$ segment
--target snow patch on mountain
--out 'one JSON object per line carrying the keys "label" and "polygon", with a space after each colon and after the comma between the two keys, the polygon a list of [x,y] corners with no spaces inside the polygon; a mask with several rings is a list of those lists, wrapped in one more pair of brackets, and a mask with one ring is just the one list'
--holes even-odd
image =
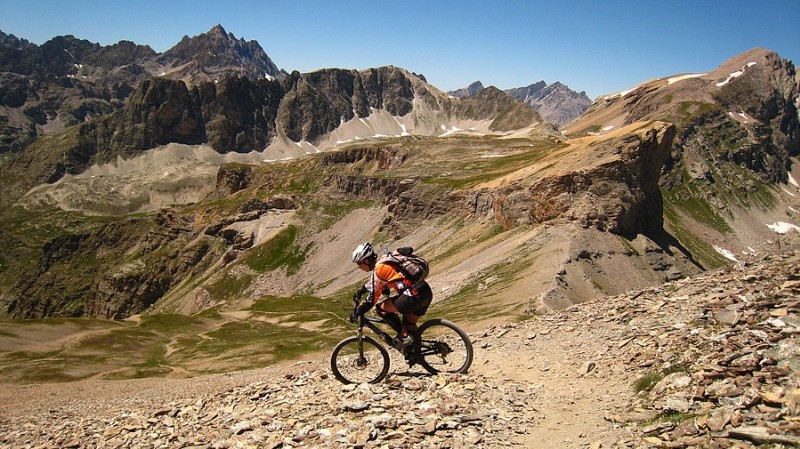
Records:
{"label": "snow patch on mountain", "polygon": [[795,225],[787,222],[778,221],[771,224],[766,224],[770,229],[779,234],[785,234],[793,230],[800,232],[800,226]]}
{"label": "snow patch on mountain", "polygon": [[667,79],[667,81],[668,85],[687,79],[701,77],[706,75],[708,73],[695,73],[691,74],[686,74],[673,77]]}
{"label": "snow patch on mountain", "polygon": [[739,70],[731,73],[726,80],[715,84],[717,87],[721,87],[725,85],[734,79],[744,74],[747,68],[753,66],[757,64],[756,62],[750,62],[744,66]]}

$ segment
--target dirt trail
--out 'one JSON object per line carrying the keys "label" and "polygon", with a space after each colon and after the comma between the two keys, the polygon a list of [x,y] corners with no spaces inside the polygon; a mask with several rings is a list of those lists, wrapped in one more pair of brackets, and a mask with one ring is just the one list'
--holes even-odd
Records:
{"label": "dirt trail", "polygon": [[609,372],[596,357],[605,353],[607,348],[602,341],[571,328],[561,329],[547,326],[543,328],[535,323],[525,323],[517,327],[493,329],[495,336],[490,332],[488,337],[477,336],[478,356],[472,373],[484,375],[499,384],[511,381],[529,385],[535,393],[534,402],[528,405],[533,409],[533,418],[530,422],[530,432],[519,437],[524,447],[547,448],[592,447],[613,447],[619,442],[634,439],[633,434],[618,423],[628,414],[633,395],[632,380]]}

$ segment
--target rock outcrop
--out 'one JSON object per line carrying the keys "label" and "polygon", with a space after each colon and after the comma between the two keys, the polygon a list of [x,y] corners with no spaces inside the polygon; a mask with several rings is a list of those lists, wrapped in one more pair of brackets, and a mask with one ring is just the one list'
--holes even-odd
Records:
{"label": "rock outcrop", "polygon": [[[678,127],[679,135],[675,143],[676,151],[685,150],[691,152],[680,159],[687,160],[708,159],[708,150],[724,152],[728,160],[763,173],[770,172],[766,179],[779,179],[788,165],[787,156],[800,154],[800,126],[798,122],[798,110],[794,104],[798,95],[795,68],[792,63],[765,49],[757,48],[739,55],[724,63],[712,72],[667,77],[644,83],[628,91],[599,98],[585,114],[565,128],[567,135],[602,134],[634,122],[657,119],[671,122]],[[713,129],[703,133],[703,127]]]}
{"label": "rock outcrop", "polygon": [[[633,133],[573,146],[569,155],[559,162],[561,168],[555,172],[544,168],[541,172],[529,171],[524,183],[517,175],[505,185],[490,193],[493,210],[497,221],[509,228],[523,224],[542,223],[558,219],[565,219],[578,222],[584,227],[591,227],[623,235],[646,234],[661,229],[663,223],[661,195],[658,186],[661,169],[669,154],[675,134],[674,126],[662,123],[642,126]],[[481,196],[486,199],[485,191]]]}
{"label": "rock outcrop", "polygon": [[458,98],[464,98],[474,96],[484,90],[484,86],[481,81],[475,81],[468,86],[464,88],[458,89],[454,91],[449,91],[447,94]]}
{"label": "rock outcrop", "polygon": [[216,253],[209,241],[195,238],[190,223],[176,216],[169,210],[165,210],[153,219],[135,219],[104,225],[92,230],[55,238],[44,245],[42,257],[36,272],[20,279],[14,288],[7,312],[17,318],[42,318],[55,315],[68,316],[90,316],[108,318],[125,318],[144,311],[162,297],[171,288],[193,273],[200,273],[221,255]]}
{"label": "rock outcrop", "polygon": [[242,38],[238,39],[218,24],[207,32],[194,37],[184,36],[178,44],[156,57],[155,61],[162,67],[163,76],[183,81],[190,86],[232,78],[242,77],[255,80],[264,78],[279,79],[287,75],[271,59],[257,41],[246,41]]}

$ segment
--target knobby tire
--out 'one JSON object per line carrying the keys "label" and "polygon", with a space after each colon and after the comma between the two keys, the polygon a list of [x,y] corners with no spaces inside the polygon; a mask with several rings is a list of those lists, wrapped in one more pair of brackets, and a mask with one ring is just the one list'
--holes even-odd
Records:
{"label": "knobby tire", "polygon": [[442,319],[431,319],[420,326],[415,335],[415,345],[419,348],[420,354],[418,360],[425,370],[432,374],[443,373],[467,373],[473,361],[473,349],[472,344],[466,332],[450,321]]}
{"label": "knobby tire", "polygon": [[362,336],[361,341],[363,352],[363,359],[361,354],[358,337],[350,337],[337,344],[331,355],[331,368],[337,380],[345,384],[360,383],[378,383],[386,377],[390,367],[390,359],[387,350],[375,340],[368,336]]}

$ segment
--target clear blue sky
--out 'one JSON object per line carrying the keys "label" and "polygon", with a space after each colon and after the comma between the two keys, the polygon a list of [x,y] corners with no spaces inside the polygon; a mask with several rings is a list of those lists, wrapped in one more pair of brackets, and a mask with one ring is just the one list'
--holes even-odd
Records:
{"label": "clear blue sky", "polygon": [[148,1],[76,0],[68,1],[0,0],[0,30],[39,45],[56,36],[70,35],[106,46],[126,39],[162,52],[177,44],[184,35],[196,36],[219,24],[238,38],[257,41],[281,69],[308,72],[323,68],[363,69],[391,64],[424,75],[430,83],[445,91],[464,87],[477,80],[504,89],[527,86],[542,79],[549,84],[559,80],[577,91],[586,91],[590,98],[623,90],[649,79],[682,73],[710,71],[726,60],[753,47],[764,47],[800,64],[800,0],[722,1],[690,0],[656,1],[652,0],[563,1],[513,0],[506,1],[438,0],[361,0],[339,1],[318,0],[206,1],[159,0]]}

